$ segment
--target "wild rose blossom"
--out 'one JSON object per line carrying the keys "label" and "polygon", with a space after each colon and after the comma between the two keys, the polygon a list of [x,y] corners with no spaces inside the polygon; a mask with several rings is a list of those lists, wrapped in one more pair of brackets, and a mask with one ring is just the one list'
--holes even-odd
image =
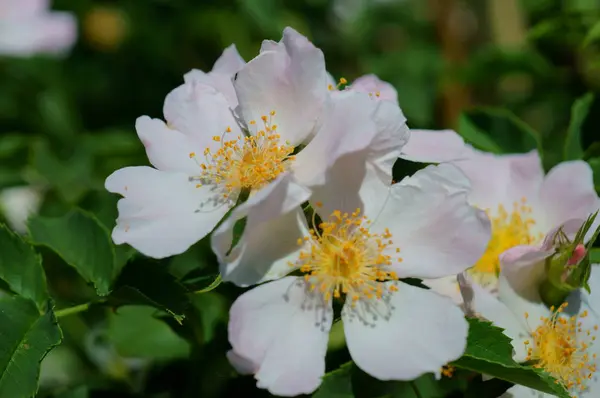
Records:
{"label": "wild rose blossom", "polygon": [[[460,149],[456,144],[457,137],[455,132],[411,132],[411,138],[404,148],[401,157],[416,161],[431,162],[449,161],[463,171],[472,183],[472,190],[469,196],[470,203],[486,211],[492,222],[492,238],[484,255],[467,271],[473,280],[492,291],[496,289],[500,265],[500,255],[512,249],[512,254],[506,258],[505,262],[509,267],[512,262],[523,259],[520,254],[547,253],[547,248],[542,245],[544,239],[566,223],[582,222],[599,208],[599,199],[594,188],[592,170],[585,161],[572,161],[560,163],[545,175],[537,151],[521,154],[496,155],[476,150],[465,144]],[[455,277],[440,280],[424,281],[425,284],[451,297],[458,303],[463,302]],[[447,153],[443,155],[439,143],[451,143]],[[441,138],[436,144],[436,137]]]}
{"label": "wild rose blossom", "polygon": [[[497,297],[478,285],[464,280],[462,286],[468,299],[466,305],[470,313],[487,319],[503,329],[505,334],[512,339],[514,358],[517,362],[531,361],[535,367],[541,368],[549,373],[575,397],[596,397],[600,388],[597,372],[597,356],[600,351],[600,346],[594,342],[598,335],[600,296],[600,274],[597,269],[592,271],[589,282],[591,289],[591,294],[581,290],[572,292],[565,303],[557,307],[548,308],[543,304],[538,290],[539,284],[539,274],[526,267],[504,268],[500,274]],[[553,396],[517,384],[504,393],[501,398],[549,398]],[[515,290],[516,285],[520,291]]]}
{"label": "wild rose blossom", "polygon": [[76,39],[77,33],[76,20],[72,14],[64,12],[54,12],[49,10],[49,0],[3,0],[0,4],[0,55],[4,55],[20,57],[28,57],[39,53],[57,55],[69,51]]}
{"label": "wild rose blossom", "polygon": [[[289,192],[290,197],[271,197],[267,203],[275,216],[281,203],[293,201],[297,207],[307,198],[308,187],[323,186],[326,170],[339,159],[369,147],[369,153],[381,154],[373,167],[380,177],[391,181],[391,163],[396,159],[408,133],[403,115],[397,106],[377,105],[366,96],[356,92],[341,93],[334,98],[328,94],[323,53],[290,27],[286,28],[281,42],[264,41],[261,53],[238,71],[234,83],[239,105],[233,113],[230,99],[210,85],[193,78],[169,94],[165,102],[164,112],[167,123],[146,117],[140,117],[135,125],[154,169],[146,167],[120,169],[106,180],[106,189],[124,196],[119,205],[119,217],[112,236],[116,243],[128,243],[147,255],[160,258],[180,253],[210,232],[236,202],[241,192],[272,192],[271,185],[282,180],[301,187],[302,194]],[[228,229],[231,225],[226,221],[213,246],[223,260],[231,245]],[[253,210],[247,207],[235,211],[231,218],[265,219],[259,209]],[[216,65],[240,66],[230,47]],[[316,137],[296,155],[296,147],[312,135]],[[395,149],[388,149],[393,139]],[[384,125],[377,126],[378,121],[385,121]],[[372,139],[379,130],[378,140]]]}
{"label": "wild rose blossom", "polygon": [[[290,276],[263,284],[241,295],[233,305],[230,313],[229,338],[233,348],[228,357],[239,371],[254,374],[259,388],[264,388],[277,395],[288,396],[311,393],[318,387],[325,370],[325,353],[333,316],[332,303],[337,300],[343,303],[341,317],[350,354],[358,367],[380,380],[411,380],[429,371],[439,375],[442,366],[462,355],[466,342],[467,324],[460,310],[449,300],[433,292],[403,283],[398,278],[426,278],[455,275],[477,259],[485,249],[489,236],[489,223],[483,213],[467,204],[468,181],[460,171],[450,164],[426,168],[390,187],[377,178],[365,179],[359,187],[339,183],[340,194],[324,196],[322,203],[310,200],[316,213],[309,226],[301,213],[289,209],[287,229],[280,228],[277,233],[291,235],[286,241],[267,241],[249,231],[250,238],[262,241],[261,261],[248,262],[244,268],[246,275],[262,276],[261,268],[267,260],[273,274],[285,274],[299,270],[304,276]],[[316,223],[316,214],[324,221]]]}

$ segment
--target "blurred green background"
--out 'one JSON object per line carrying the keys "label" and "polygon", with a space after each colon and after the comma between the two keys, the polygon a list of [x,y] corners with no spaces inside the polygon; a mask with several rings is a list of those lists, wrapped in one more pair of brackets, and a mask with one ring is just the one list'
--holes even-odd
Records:
{"label": "blurred green background", "polygon": [[[586,94],[600,90],[600,0],[123,0],[117,1],[55,0],[52,8],[74,12],[79,20],[79,40],[71,53],[62,59],[39,57],[27,59],[0,58],[0,189],[29,185],[35,194],[29,206],[44,216],[61,216],[76,206],[92,212],[108,230],[114,226],[117,198],[103,190],[104,178],[122,166],[148,164],[133,127],[137,116],[161,117],[165,94],[183,82],[183,74],[193,68],[209,71],[224,47],[234,42],[246,61],[256,54],[264,38],[279,40],[283,27],[290,25],[310,38],[324,53],[330,74],[350,80],[370,72],[396,86],[401,106],[412,128],[463,130],[475,127],[506,143],[505,147],[520,151],[515,132],[536,131],[542,138],[544,164],[548,168],[560,161],[574,102]],[[150,307],[93,308],[87,312],[59,318],[66,340],[43,361],[40,396],[73,397],[193,397],[268,396],[266,392],[255,389],[252,377],[238,377],[225,360],[227,308],[241,290],[224,284],[217,291],[194,296],[183,327],[166,315],[156,316]],[[202,287],[218,269],[204,240],[179,257],[156,261],[134,256],[119,279],[121,284],[139,268],[147,281],[160,281],[160,270],[167,269],[179,283]],[[90,301],[96,294],[53,251],[41,249],[50,288],[58,309]],[[433,388],[424,378],[423,397],[466,396],[466,379],[459,374]],[[600,118],[582,117],[579,126],[586,158],[598,156]],[[348,354],[334,337],[327,369],[334,369],[348,359]],[[5,200],[3,215],[16,230],[25,229]],[[600,102],[591,95],[582,100],[590,117],[600,112]],[[392,396],[413,397],[415,393],[397,384]],[[157,283],[156,294],[177,298]],[[355,396],[381,396],[374,387]],[[401,174],[411,167],[402,165],[394,170]]]}

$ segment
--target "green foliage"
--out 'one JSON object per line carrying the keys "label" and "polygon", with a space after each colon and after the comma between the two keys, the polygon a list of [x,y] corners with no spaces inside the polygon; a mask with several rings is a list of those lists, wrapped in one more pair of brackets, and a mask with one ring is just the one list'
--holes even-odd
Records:
{"label": "green foliage", "polygon": [[481,373],[514,383],[519,384],[544,392],[565,398],[569,398],[570,394],[548,374],[541,370],[528,366],[523,366],[515,362],[512,358],[512,349],[511,340],[503,334],[501,329],[488,322],[469,317],[469,333],[466,350],[463,357],[451,364],[457,367]]}
{"label": "green foliage", "polygon": [[176,334],[163,322],[155,316],[157,311],[153,307],[127,305],[120,308],[109,317],[108,336],[121,356],[126,357],[144,358],[164,361],[188,356],[190,351],[188,343]]}
{"label": "green foliage", "polygon": [[37,381],[39,376],[40,362],[50,350],[61,342],[62,334],[51,308],[41,316],[33,301],[17,296],[0,298],[0,325],[4,325],[0,331],[0,398],[27,398],[33,396],[37,390]]}
{"label": "green foliage", "polygon": [[323,377],[323,381],[318,391],[313,394],[313,398],[355,398],[352,387],[351,374],[353,363],[350,362],[343,365],[338,369],[328,373]]}
{"label": "green foliage", "polygon": [[508,110],[499,108],[479,108],[464,114],[460,116],[458,131],[465,140],[477,148],[484,151],[500,154],[505,153],[523,153],[535,149],[541,149],[541,138],[538,132],[533,129]]}
{"label": "green foliage", "polygon": [[589,112],[591,106],[595,96],[591,93],[589,93],[584,96],[576,100],[571,109],[571,121],[568,128],[564,151],[564,160],[571,160],[582,158],[584,151],[582,147],[581,136],[582,126]]}
{"label": "green foliage", "polygon": [[95,217],[80,210],[74,210],[59,218],[36,217],[30,220],[29,227],[32,241],[37,245],[42,245],[51,249],[64,259],[66,263],[73,267],[86,281],[94,285],[99,295],[106,295],[110,292],[112,283],[120,271],[120,267],[124,264],[123,258],[117,257],[108,232],[98,221]]}
{"label": "green foliage", "polygon": [[12,232],[4,225],[0,225],[0,279],[6,282],[9,288],[17,294],[34,302],[40,310],[47,306],[48,294],[45,274],[41,262],[41,258],[35,251],[32,246],[22,240],[23,239]]}

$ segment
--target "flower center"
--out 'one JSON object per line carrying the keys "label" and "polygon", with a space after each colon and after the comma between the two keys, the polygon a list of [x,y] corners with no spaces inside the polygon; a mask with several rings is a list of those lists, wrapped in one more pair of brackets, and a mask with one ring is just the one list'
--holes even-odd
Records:
{"label": "flower center", "polygon": [[526,199],[522,197],[521,202],[514,202],[512,212],[508,212],[503,205],[499,205],[496,216],[491,215],[489,209],[485,211],[490,216],[492,235],[485,252],[482,256],[469,271],[471,275],[480,285],[487,286],[496,282],[500,269],[499,256],[505,251],[518,245],[524,245],[534,243],[542,238],[542,234],[534,234],[533,229],[536,221],[531,217],[532,209],[526,203]]}
{"label": "flower center", "polygon": [[[595,339],[590,330],[583,330],[582,325],[575,315],[569,318],[560,316],[567,304],[563,303],[550,317],[541,317],[542,324],[536,330],[532,332],[533,342],[524,341],[528,351],[526,360],[533,360],[537,362],[534,367],[543,369],[553,376],[569,390],[585,391],[585,381],[590,379],[596,370],[596,353],[590,356],[587,352],[591,344]],[[578,317],[583,318],[587,317],[587,310]],[[594,326],[594,332],[598,327]],[[554,307],[550,307],[553,312]],[[525,317],[529,317],[526,312]]]}
{"label": "flower center", "polygon": [[[249,121],[250,128],[256,129],[255,134],[246,136],[238,136],[232,139],[225,139],[226,135],[232,131],[229,127],[222,136],[214,136],[213,140],[221,143],[220,147],[213,153],[209,147],[204,150],[205,162],[199,164],[202,170],[200,176],[191,179],[202,182],[197,187],[203,186],[207,181],[221,185],[224,197],[228,197],[244,189],[260,189],[273,180],[280,174],[286,171],[289,165],[288,161],[295,158],[291,155],[295,148],[285,143],[280,143],[281,137],[277,130],[277,126],[271,122],[276,112],[272,111],[270,117],[262,116],[263,129],[257,130],[255,121]],[[190,153],[190,158],[196,158],[196,153]]]}
{"label": "flower center", "polygon": [[[342,294],[350,296],[354,302],[375,298],[380,299],[389,292],[398,290],[395,285],[386,286],[382,282],[399,279],[397,275],[391,268],[392,260],[390,255],[386,254],[393,243],[391,234],[387,228],[383,234],[370,233],[368,226],[371,222],[365,217],[360,217],[360,208],[351,214],[343,213],[338,210],[334,211],[327,222],[320,223],[317,228],[310,229],[310,235],[297,241],[299,245],[307,245],[307,249],[300,252],[298,260],[289,266],[299,267],[301,272],[305,273],[305,279],[312,291],[317,290],[322,293],[325,301],[329,301],[333,297],[340,298]],[[401,257],[396,260],[402,262]],[[397,247],[396,254],[400,251]]]}

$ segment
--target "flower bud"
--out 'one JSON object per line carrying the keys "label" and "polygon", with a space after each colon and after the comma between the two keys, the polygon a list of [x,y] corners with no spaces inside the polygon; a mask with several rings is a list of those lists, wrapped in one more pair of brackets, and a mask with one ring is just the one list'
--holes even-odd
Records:
{"label": "flower bud", "polygon": [[562,303],[570,292],[583,287],[589,292],[588,280],[591,272],[591,266],[589,256],[589,250],[594,243],[598,235],[600,228],[597,228],[592,237],[585,245],[584,239],[594,222],[598,212],[596,212],[589,217],[582,225],[572,241],[560,228],[552,241],[555,253],[548,257],[545,262],[546,274],[546,279],[542,284],[540,288],[540,294],[545,303],[550,306],[552,305],[556,306]]}

